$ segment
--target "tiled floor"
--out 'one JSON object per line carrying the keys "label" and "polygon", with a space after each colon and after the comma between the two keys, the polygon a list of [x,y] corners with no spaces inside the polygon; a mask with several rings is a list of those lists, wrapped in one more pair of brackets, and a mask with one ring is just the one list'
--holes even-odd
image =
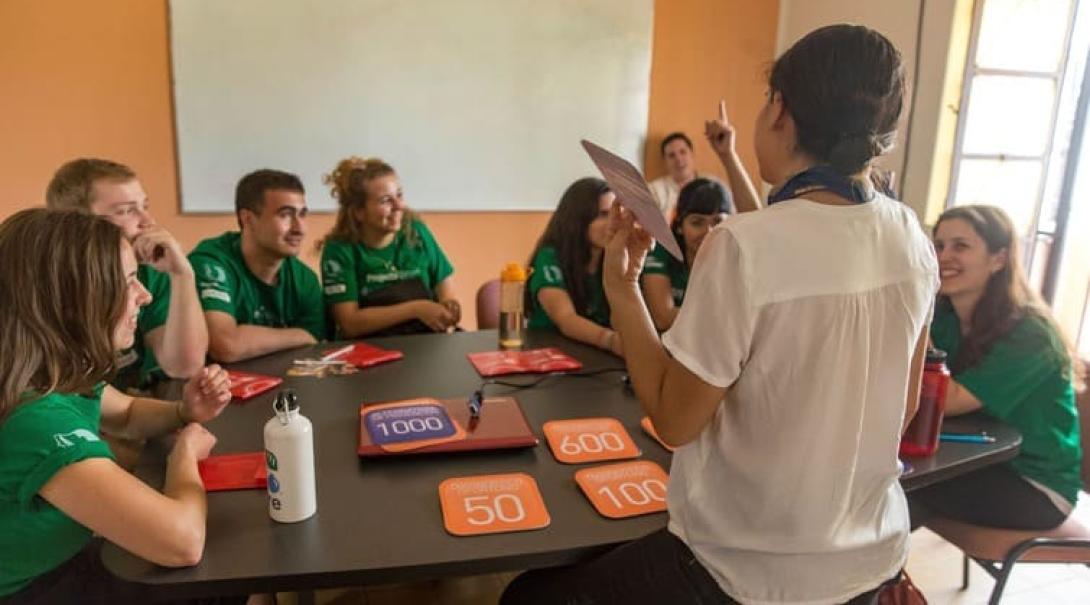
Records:
{"label": "tiled floor", "polygon": [[[503,588],[517,574],[493,574],[463,578],[453,578],[416,584],[322,591],[317,594],[316,603],[322,605],[429,605],[435,604],[468,605],[491,605],[497,602]],[[933,533],[922,529],[913,534],[908,571],[932,605],[977,605],[987,603],[994,581],[975,564],[971,565],[970,589],[961,592],[961,553]],[[1002,605],[1090,605],[1090,568],[1085,566],[1024,564],[1015,569],[1002,600]],[[280,605],[295,605],[293,595],[280,595]]]}

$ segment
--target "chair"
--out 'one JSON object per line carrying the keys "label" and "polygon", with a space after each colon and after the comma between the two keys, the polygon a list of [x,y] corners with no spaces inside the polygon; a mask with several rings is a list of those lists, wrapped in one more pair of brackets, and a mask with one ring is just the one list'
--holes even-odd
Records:
{"label": "chair", "polygon": [[[1042,532],[1001,529],[977,526],[943,518],[934,519],[924,523],[928,528],[964,552],[961,589],[967,588],[969,583],[969,559],[975,561],[996,580],[988,605],[998,605],[1015,563],[1081,563],[1090,566],[1090,501],[1084,492],[1076,509],[1063,524],[1053,530]],[[1083,456],[1082,465],[1083,488],[1090,487],[1090,386],[1077,397]]]}
{"label": "chair", "polygon": [[479,330],[499,328],[500,291],[501,285],[499,279],[492,279],[482,284],[476,294],[476,304],[477,326]]}

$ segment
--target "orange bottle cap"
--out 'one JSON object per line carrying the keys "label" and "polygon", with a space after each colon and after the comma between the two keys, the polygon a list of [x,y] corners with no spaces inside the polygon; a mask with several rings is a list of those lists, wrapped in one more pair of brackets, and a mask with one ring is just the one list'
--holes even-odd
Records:
{"label": "orange bottle cap", "polygon": [[520,263],[508,263],[502,271],[500,277],[501,281],[520,281],[525,282],[527,279],[527,274],[525,269]]}

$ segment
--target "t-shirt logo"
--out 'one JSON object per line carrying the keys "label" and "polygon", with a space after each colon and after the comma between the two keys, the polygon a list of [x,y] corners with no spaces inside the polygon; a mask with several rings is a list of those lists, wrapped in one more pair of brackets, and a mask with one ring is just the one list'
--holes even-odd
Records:
{"label": "t-shirt logo", "polygon": [[563,283],[563,276],[561,268],[555,265],[549,265],[542,268],[545,281],[549,284],[558,284]]}
{"label": "t-shirt logo", "polygon": [[97,442],[101,440],[96,434],[86,429],[79,428],[67,433],[58,433],[53,435],[56,445],[59,447],[65,448],[74,446],[77,438],[87,442]]}
{"label": "t-shirt logo", "polygon": [[227,279],[226,273],[223,267],[216,265],[209,264],[204,267],[205,275],[209,280],[220,283],[225,283]]}
{"label": "t-shirt logo", "polygon": [[327,259],[323,264],[326,273],[330,276],[336,276],[340,274],[343,270],[343,269],[339,262],[333,259]]}

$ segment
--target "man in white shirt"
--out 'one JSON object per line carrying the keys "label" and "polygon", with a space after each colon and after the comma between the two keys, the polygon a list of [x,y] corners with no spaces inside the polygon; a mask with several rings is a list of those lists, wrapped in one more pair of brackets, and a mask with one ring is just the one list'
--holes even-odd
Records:
{"label": "man in white shirt", "polygon": [[660,150],[667,168],[667,174],[648,183],[656,201],[663,213],[668,219],[673,211],[681,188],[698,176],[718,181],[716,177],[710,175],[698,174],[695,168],[695,162],[692,142],[684,132],[673,132],[665,137],[660,145]]}

